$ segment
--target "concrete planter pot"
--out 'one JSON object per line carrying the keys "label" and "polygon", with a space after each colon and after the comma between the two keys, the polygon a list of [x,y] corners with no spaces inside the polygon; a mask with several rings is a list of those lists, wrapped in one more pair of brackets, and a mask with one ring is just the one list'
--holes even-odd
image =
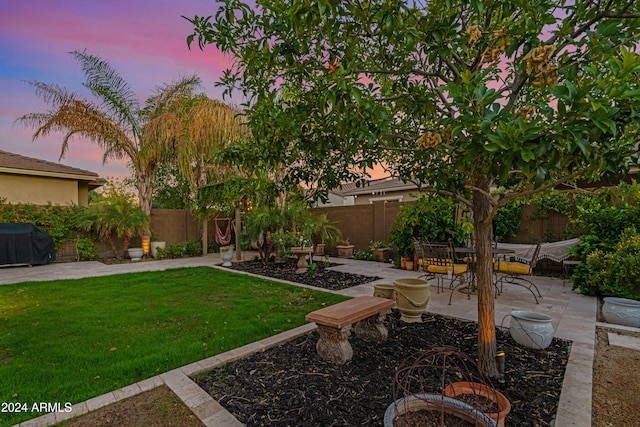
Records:
{"label": "concrete planter pot", "polygon": [[224,246],[220,247],[220,252],[221,258],[223,262],[222,266],[229,267],[233,266],[232,265],[233,253],[233,246]]}
{"label": "concrete planter pot", "polygon": [[298,257],[296,268],[295,274],[301,274],[306,272],[308,265],[306,258],[311,255],[313,251],[313,247],[291,247],[290,250],[291,254]]}
{"label": "concrete planter pot", "polygon": [[606,321],[610,323],[639,328],[640,326],[640,301],[630,299],[614,297],[606,297],[603,299],[604,303],[602,308],[602,312]]}
{"label": "concrete planter pot", "polygon": [[524,346],[535,349],[543,349],[549,346],[553,338],[554,330],[552,322],[553,318],[547,315],[529,311],[513,310],[511,312],[510,333],[512,338],[518,343]]}
{"label": "concrete planter pot", "polygon": [[140,261],[142,257],[144,254],[143,248],[139,247],[137,248],[129,248],[127,251],[131,261]]}
{"label": "concrete planter pot", "polygon": [[395,290],[393,285],[385,284],[374,284],[374,291],[373,296],[388,299],[395,300]]}
{"label": "concrete planter pot", "polygon": [[434,414],[434,417],[439,417],[442,412],[449,415],[478,427],[497,427],[497,424],[492,419],[463,402],[444,396],[432,394],[415,394],[399,399],[390,405],[387,409],[384,416],[384,427],[391,427],[401,425],[412,425],[409,423],[400,423],[396,421],[396,418],[412,412],[426,411]]}
{"label": "concrete planter pot", "polygon": [[354,245],[337,245],[336,247],[338,251],[338,257],[341,258],[351,258],[353,257]]}
{"label": "concrete planter pot", "polygon": [[444,389],[443,394],[448,397],[456,399],[460,396],[466,395],[473,396],[480,396],[489,400],[495,403],[500,411],[497,412],[484,413],[496,422],[500,427],[504,427],[506,415],[510,412],[511,408],[509,400],[501,393],[495,389],[479,383],[473,382],[453,382]]}
{"label": "concrete planter pot", "polygon": [[390,248],[376,248],[378,249],[373,249],[372,252],[376,258],[378,262],[385,262],[389,257]]}
{"label": "concrete planter pot", "polygon": [[150,243],[151,255],[155,258],[157,258],[157,249],[160,248],[163,250],[166,250],[166,242],[162,241],[153,241]]}
{"label": "concrete planter pot", "polygon": [[403,278],[394,281],[394,288],[396,304],[401,314],[401,320],[408,323],[418,322],[422,322],[421,315],[425,312],[430,296],[430,284],[425,280],[413,278]]}

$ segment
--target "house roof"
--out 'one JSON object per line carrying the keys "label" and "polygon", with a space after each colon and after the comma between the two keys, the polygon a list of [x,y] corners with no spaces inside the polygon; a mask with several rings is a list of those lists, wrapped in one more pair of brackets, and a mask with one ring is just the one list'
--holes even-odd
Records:
{"label": "house roof", "polygon": [[82,180],[85,181],[93,181],[97,179],[99,175],[97,173],[61,164],[24,156],[0,150],[0,172],[18,174],[53,177]]}
{"label": "house roof", "polygon": [[405,183],[398,178],[392,177],[388,177],[384,178],[369,181],[368,185],[357,187],[352,184],[351,188],[345,189],[344,184],[341,194],[345,196],[353,195],[370,194],[374,193],[379,194],[388,192],[401,191],[417,190],[417,186],[414,184],[409,182]]}

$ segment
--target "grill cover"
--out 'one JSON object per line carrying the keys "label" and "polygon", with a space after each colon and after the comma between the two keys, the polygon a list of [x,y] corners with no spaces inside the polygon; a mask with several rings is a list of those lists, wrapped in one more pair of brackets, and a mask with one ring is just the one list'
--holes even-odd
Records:
{"label": "grill cover", "polygon": [[50,235],[37,227],[31,223],[0,223],[0,265],[45,264],[55,260],[55,251],[53,241]]}

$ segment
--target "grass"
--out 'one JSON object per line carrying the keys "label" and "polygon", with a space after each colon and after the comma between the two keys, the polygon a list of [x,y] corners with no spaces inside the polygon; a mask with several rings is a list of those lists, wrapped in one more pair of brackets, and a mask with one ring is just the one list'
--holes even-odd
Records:
{"label": "grass", "polygon": [[150,377],[304,324],[304,316],[315,309],[342,301],[346,297],[205,267],[197,267],[79,279],[22,283],[0,286],[0,402],[27,403],[28,413],[0,413],[0,426],[11,425],[42,414],[29,411],[33,403],[46,402],[77,403]]}

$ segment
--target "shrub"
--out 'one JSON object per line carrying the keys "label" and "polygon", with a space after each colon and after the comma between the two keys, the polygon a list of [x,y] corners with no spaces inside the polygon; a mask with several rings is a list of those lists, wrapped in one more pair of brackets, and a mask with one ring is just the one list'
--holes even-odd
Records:
{"label": "shrub", "polygon": [[353,259],[357,260],[376,261],[377,261],[377,259],[375,255],[369,250],[362,250],[358,251],[354,251]]}
{"label": "shrub", "polygon": [[201,256],[203,252],[202,249],[202,242],[199,240],[191,240],[186,243],[185,247],[185,251],[186,255],[192,257],[197,256]]}
{"label": "shrub", "polygon": [[92,260],[98,258],[98,254],[95,245],[94,241],[90,238],[83,237],[85,238],[79,238],[76,245],[77,249],[78,256],[80,260]]}
{"label": "shrub", "polygon": [[156,256],[155,258],[159,260],[162,259],[164,259],[166,256],[166,250],[163,248],[160,247],[156,248]]}
{"label": "shrub", "polygon": [[170,245],[169,244],[168,251],[167,249],[168,255],[172,258],[180,258],[184,256],[185,254],[186,245],[182,243],[175,243]]}
{"label": "shrub", "polygon": [[640,238],[635,229],[627,229],[622,233],[620,241],[612,252],[606,253],[597,249],[587,256],[586,264],[590,273],[585,283],[585,291],[604,296],[613,296],[634,299],[640,299],[640,271],[637,267],[640,263]]}

